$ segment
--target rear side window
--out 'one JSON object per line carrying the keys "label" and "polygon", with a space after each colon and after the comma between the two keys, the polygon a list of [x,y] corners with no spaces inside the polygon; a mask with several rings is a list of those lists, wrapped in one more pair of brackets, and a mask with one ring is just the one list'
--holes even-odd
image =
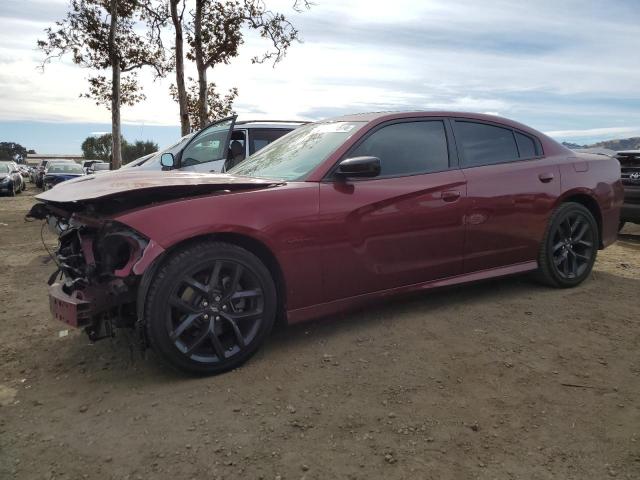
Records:
{"label": "rear side window", "polygon": [[462,121],[456,121],[456,139],[462,150],[463,156],[463,165],[469,167],[501,163],[513,161],[518,159],[518,152],[514,135],[511,129],[504,128],[486,124]]}
{"label": "rear side window", "polygon": [[250,129],[250,149],[249,151],[251,155],[264,147],[275,140],[288,133],[291,130],[277,129]]}
{"label": "rear side window", "polygon": [[447,139],[443,121],[417,121],[417,122],[396,123],[381,128],[370,135],[353,151],[349,155],[350,157],[365,156],[374,156],[381,160],[381,176],[400,176],[441,171],[449,169],[449,161]]}
{"label": "rear side window", "polygon": [[538,156],[539,152],[537,150],[535,141],[530,137],[515,131],[515,135],[520,156],[521,159],[532,158]]}

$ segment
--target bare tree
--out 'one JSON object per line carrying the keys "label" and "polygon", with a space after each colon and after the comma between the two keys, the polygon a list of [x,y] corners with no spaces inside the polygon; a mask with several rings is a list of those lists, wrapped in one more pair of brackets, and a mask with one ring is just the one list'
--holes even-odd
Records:
{"label": "bare tree", "polygon": [[122,104],[131,105],[145,98],[139,87],[135,71],[145,66],[152,67],[158,76],[164,75],[166,66],[164,48],[161,46],[158,25],[142,36],[135,28],[145,17],[141,14],[139,0],[70,0],[68,13],[63,20],[56,22],[56,26],[45,30],[47,39],[38,41],[38,47],[46,54],[42,68],[53,59],[69,55],[74,63],[82,67],[98,71],[111,70],[111,78],[101,75],[89,76],[89,92],[83,95],[94,99],[96,103],[110,108],[112,116],[112,169],[117,169],[122,165],[120,108]]}
{"label": "bare tree", "polygon": [[[233,108],[233,103],[238,93],[237,88],[231,88],[225,96],[218,92],[215,83],[208,83],[206,95],[207,109],[208,112],[207,123],[201,125],[200,118],[200,98],[198,85],[193,78],[189,77],[189,88],[186,94],[186,102],[188,118],[188,123],[193,131],[198,130],[204,127],[211,122],[228,116],[234,113]],[[178,96],[178,91],[175,85],[171,85],[170,92],[174,100],[179,101]]]}
{"label": "bare tree", "polygon": [[[187,39],[190,47],[186,58],[195,62],[198,76],[198,124],[202,126],[210,122],[215,115],[211,115],[210,107],[212,102],[207,99],[210,93],[216,94],[215,84],[208,83],[208,71],[221,64],[227,64],[234,58],[238,56],[240,47],[244,42],[244,36],[247,30],[257,30],[261,37],[268,40],[272,47],[262,55],[254,57],[251,62],[256,63],[271,61],[275,64],[282,59],[293,42],[299,40],[299,32],[283,14],[271,11],[262,0],[228,0],[224,1],[202,0],[195,0],[195,10],[191,12],[191,20],[187,25]],[[310,2],[297,0],[292,5],[297,12],[312,6]],[[237,93],[232,90],[226,97],[234,98]]]}
{"label": "bare tree", "polygon": [[[169,0],[172,24],[173,24],[175,33],[175,63],[176,83],[175,87],[172,84],[172,94],[178,103],[181,127],[181,135],[186,135],[191,131],[189,113],[188,96],[185,83],[184,62],[183,18],[186,6],[185,0]],[[174,87],[175,89],[175,96],[173,92]]]}

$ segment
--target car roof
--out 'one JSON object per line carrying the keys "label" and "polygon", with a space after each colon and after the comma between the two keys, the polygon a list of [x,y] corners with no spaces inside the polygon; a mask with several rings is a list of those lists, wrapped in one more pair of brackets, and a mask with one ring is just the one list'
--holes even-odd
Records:
{"label": "car roof", "polygon": [[489,114],[461,111],[432,111],[394,111],[372,112],[353,114],[330,118],[320,122],[335,122],[339,121],[354,122],[362,121],[380,123],[385,121],[408,118],[449,117],[462,118],[496,123],[528,132],[540,137],[549,138],[541,132],[521,123],[507,118]]}
{"label": "car roof", "polygon": [[293,129],[298,127],[304,124],[309,123],[308,121],[294,120],[244,120],[235,122],[235,127],[254,128]]}

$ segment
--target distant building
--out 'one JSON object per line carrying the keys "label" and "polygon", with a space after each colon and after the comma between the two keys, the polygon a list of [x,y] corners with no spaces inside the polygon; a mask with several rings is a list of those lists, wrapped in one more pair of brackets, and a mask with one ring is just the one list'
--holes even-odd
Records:
{"label": "distant building", "polygon": [[72,160],[80,164],[84,159],[83,154],[28,154],[25,160],[27,164],[32,166],[39,164],[41,160]]}

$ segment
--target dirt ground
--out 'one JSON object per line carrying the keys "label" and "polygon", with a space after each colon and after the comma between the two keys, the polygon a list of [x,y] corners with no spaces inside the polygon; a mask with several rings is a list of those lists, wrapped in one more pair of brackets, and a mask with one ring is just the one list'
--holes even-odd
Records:
{"label": "dirt ground", "polygon": [[82,332],[70,331],[49,316],[45,282],[53,268],[40,241],[40,224],[23,222],[35,189],[31,183],[29,192],[0,202],[0,479],[332,479],[413,478],[436,479],[640,479],[640,227],[628,225],[615,246],[600,253],[592,278],[574,290],[555,290],[539,286],[523,277],[467,286],[396,301],[358,313],[277,331],[261,352],[239,370],[215,378],[188,378],[160,367],[150,353],[145,360],[124,337],[91,345]]}

